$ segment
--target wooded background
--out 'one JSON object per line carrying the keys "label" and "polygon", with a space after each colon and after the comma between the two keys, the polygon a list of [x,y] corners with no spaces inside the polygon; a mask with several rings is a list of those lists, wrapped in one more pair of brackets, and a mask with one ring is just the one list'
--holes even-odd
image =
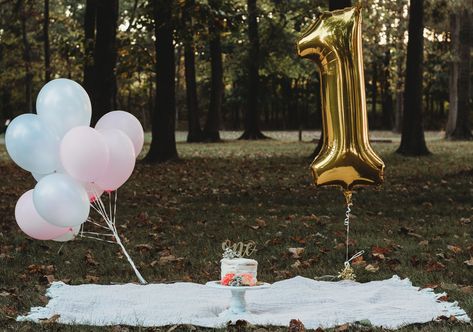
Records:
{"label": "wooded background", "polygon": [[[175,129],[188,130],[188,142],[220,141],[219,130],[242,130],[242,139],[264,138],[261,130],[317,129],[321,127],[319,80],[315,64],[297,57],[295,43],[302,30],[314,20],[319,12],[351,5],[351,0],[178,0],[91,0],[83,1],[61,0],[0,0],[0,116],[2,123],[22,113],[35,111],[35,98],[42,85],[53,78],[66,77],[82,83],[93,101],[93,122],[105,113],[115,109],[122,109],[137,115],[146,130],[152,130],[153,138],[148,156],[149,162],[177,158],[174,135]],[[363,39],[366,88],[370,129],[402,131],[402,140],[399,152],[408,155],[428,154],[422,130],[445,130],[447,139],[471,139],[471,102],[470,98],[472,26],[473,0],[363,0]]]}

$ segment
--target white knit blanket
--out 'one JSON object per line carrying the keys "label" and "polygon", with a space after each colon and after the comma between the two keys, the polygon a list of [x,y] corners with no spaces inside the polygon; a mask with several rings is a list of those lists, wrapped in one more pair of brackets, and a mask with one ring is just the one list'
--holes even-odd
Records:
{"label": "white knit blanket", "polygon": [[[393,329],[409,324],[429,322],[441,316],[455,316],[460,320],[469,322],[471,318],[455,303],[438,301],[437,299],[446,294],[436,294],[430,289],[421,289],[413,286],[409,279],[400,279],[397,275],[387,280],[360,283],[348,281],[331,282],[314,280],[298,276],[294,278],[277,282],[268,289],[250,291],[246,293],[247,308],[250,312],[239,317],[255,325],[275,325],[288,326],[290,319],[300,319],[307,328],[326,328],[345,323],[368,320],[373,325]],[[179,324],[190,324],[207,327],[221,327],[226,325],[228,319],[217,315],[228,307],[231,291],[210,288],[200,284],[187,283],[136,285],[138,284],[106,285],[87,284],[72,286],[59,282],[54,282],[46,292],[51,301],[44,307],[33,307],[28,315],[17,317],[18,321],[39,321],[59,314],[58,322],[66,324],[106,325],[159,326]]]}

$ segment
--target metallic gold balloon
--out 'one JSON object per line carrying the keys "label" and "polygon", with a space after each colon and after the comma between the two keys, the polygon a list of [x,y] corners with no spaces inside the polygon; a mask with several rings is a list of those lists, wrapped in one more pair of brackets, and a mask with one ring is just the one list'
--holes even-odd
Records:
{"label": "metallic gold balloon", "polygon": [[384,163],[373,150],[369,142],[364,79],[361,34],[361,6],[357,6],[349,8],[322,13],[303,35],[297,44],[299,55],[314,61],[319,66],[322,106],[323,132],[323,147],[312,163],[311,167],[316,185],[340,185],[345,190],[350,190],[356,185],[377,185],[383,183],[384,173]]}

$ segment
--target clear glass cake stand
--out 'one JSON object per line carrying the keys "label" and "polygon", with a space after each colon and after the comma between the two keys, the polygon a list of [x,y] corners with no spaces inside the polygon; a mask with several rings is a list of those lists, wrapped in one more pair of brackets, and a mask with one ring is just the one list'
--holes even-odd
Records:
{"label": "clear glass cake stand", "polygon": [[207,287],[224,290],[230,290],[232,295],[229,308],[219,314],[219,317],[225,316],[237,316],[248,313],[246,308],[246,304],[245,295],[246,291],[252,291],[264,289],[269,288],[271,285],[268,283],[260,283],[254,286],[229,286],[221,285],[219,281],[211,281],[206,283]]}

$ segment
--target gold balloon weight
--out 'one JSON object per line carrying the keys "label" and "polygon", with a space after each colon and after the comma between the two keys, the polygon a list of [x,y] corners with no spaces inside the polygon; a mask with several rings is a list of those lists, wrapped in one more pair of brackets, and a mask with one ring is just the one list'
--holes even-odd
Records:
{"label": "gold balloon weight", "polygon": [[353,187],[359,185],[380,185],[384,179],[384,163],[371,147],[369,140],[363,65],[363,60],[361,34],[361,5],[344,9],[322,13],[316,20],[303,34],[297,43],[298,53],[301,57],[310,59],[316,63],[319,69],[322,106],[322,120],[323,140],[321,150],[310,165],[316,186],[333,185],[341,186],[344,191],[347,206],[346,217],[344,223],[346,230],[346,255],[343,269],[337,277],[341,279],[354,280],[356,276],[350,265],[350,261],[364,254],[362,250],[349,258],[349,242],[351,199]]}
{"label": "gold balloon weight", "polygon": [[311,164],[312,171],[316,185],[340,185],[346,190],[350,190],[356,185],[378,185],[383,182],[384,168],[384,163],[372,149],[369,141],[363,66],[361,35],[361,9],[359,5],[351,8],[322,13],[303,35],[297,44],[299,55],[314,61],[319,66],[322,107],[323,134],[323,142],[322,149]]}

